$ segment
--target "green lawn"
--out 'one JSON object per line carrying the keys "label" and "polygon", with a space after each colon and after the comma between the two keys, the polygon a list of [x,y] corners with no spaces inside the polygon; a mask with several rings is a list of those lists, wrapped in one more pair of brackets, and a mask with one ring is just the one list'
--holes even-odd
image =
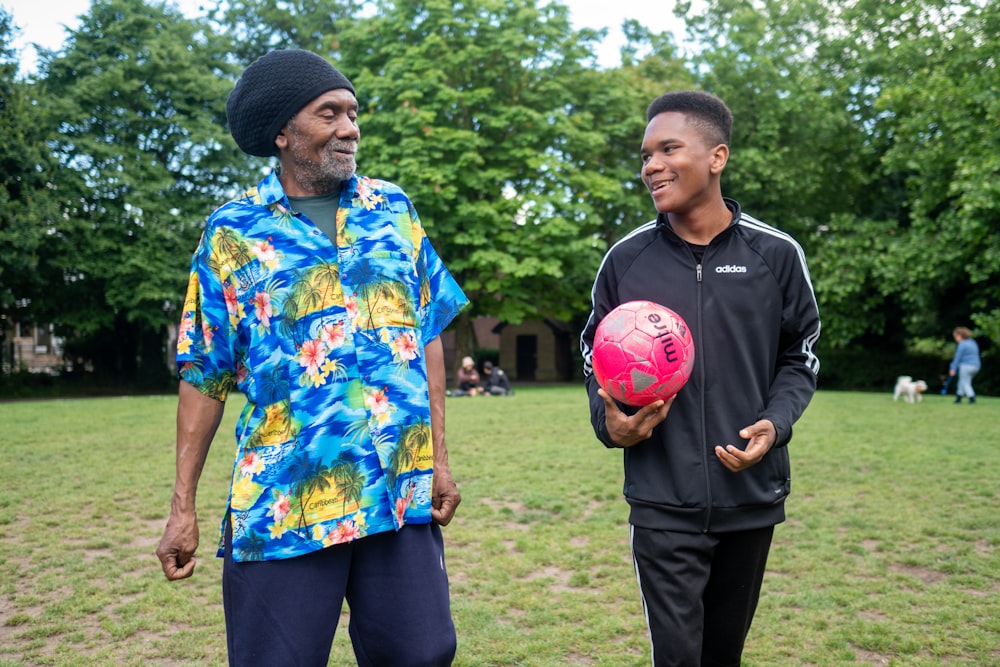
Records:
{"label": "green lawn", "polygon": [[[928,394],[922,404],[895,403],[886,394],[820,393],[799,425],[792,445],[793,487],[786,523],[778,527],[759,611],[749,637],[744,664],[753,667],[825,665],[997,665],[1000,653],[1000,399],[984,397],[975,406],[951,404],[952,399]],[[224,665],[226,660],[218,562],[213,544],[233,457],[233,424],[241,401],[233,400],[203,476],[199,500],[203,540],[195,578],[171,584],[164,580],[153,552],[166,517],[172,486],[175,397],[157,397],[0,403],[4,437],[0,473],[0,665]],[[445,531],[461,666],[649,665],[648,646],[627,545],[627,506],[621,498],[621,457],[593,439],[582,387],[526,387],[510,398],[454,398],[448,402],[448,442],[464,501],[455,520]],[[336,639],[331,665],[354,664],[344,630]]]}

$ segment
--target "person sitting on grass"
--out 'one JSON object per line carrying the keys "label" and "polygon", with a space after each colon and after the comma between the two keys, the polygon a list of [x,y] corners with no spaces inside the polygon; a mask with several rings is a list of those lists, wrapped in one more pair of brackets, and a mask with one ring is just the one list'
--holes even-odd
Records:
{"label": "person sitting on grass", "polygon": [[484,394],[504,396],[509,394],[511,390],[509,379],[505,372],[500,367],[495,367],[491,361],[485,361],[483,368],[483,380],[482,389]]}
{"label": "person sitting on grass", "polygon": [[457,390],[451,395],[456,396],[474,396],[482,392],[479,387],[480,377],[478,372],[475,367],[475,363],[472,357],[466,356],[463,359],[457,374]]}

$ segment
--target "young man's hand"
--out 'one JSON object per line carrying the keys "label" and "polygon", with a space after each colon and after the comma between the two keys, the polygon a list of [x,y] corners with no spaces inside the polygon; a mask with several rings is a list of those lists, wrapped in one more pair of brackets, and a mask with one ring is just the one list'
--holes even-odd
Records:
{"label": "young man's hand", "polygon": [[715,452],[717,457],[726,468],[733,472],[739,472],[755,465],[771,450],[777,438],[775,426],[770,420],[763,419],[750,426],[746,427],[739,432],[740,437],[748,440],[746,447],[742,450],[731,444],[724,447],[716,445]]}
{"label": "young man's hand", "polygon": [[633,415],[628,415],[621,411],[616,403],[602,388],[597,391],[605,402],[605,423],[612,441],[619,447],[631,447],[649,438],[655,426],[664,421],[674,400],[675,396],[665,401],[660,400],[643,407]]}

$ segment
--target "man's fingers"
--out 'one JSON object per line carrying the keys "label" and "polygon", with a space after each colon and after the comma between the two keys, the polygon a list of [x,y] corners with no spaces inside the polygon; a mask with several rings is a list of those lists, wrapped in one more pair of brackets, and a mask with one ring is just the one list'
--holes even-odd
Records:
{"label": "man's fingers", "polygon": [[749,466],[748,462],[744,460],[742,451],[732,445],[727,445],[726,447],[716,446],[715,451],[717,457],[726,468],[733,472],[737,472]]}
{"label": "man's fingers", "polygon": [[178,563],[178,556],[175,554],[168,554],[165,558],[161,559],[163,571],[168,580],[173,581],[190,577],[193,573],[195,566],[195,561],[192,557],[187,558],[183,564]]}
{"label": "man's fingers", "polygon": [[[657,416],[661,412],[665,413],[676,397],[676,394],[665,401],[659,400],[642,407],[633,416],[644,420],[652,416]],[[617,411],[619,411],[618,405],[604,389],[600,388],[597,393],[602,397],[607,410],[613,408]]]}
{"label": "man's fingers", "polygon": [[607,392],[601,387],[598,391],[599,396],[601,396],[605,404],[606,411],[610,411],[611,409],[618,410],[617,404],[613,400]]}
{"label": "man's fingers", "polygon": [[448,525],[454,516],[459,502],[454,498],[450,496],[444,496],[440,501],[437,507],[432,506],[432,520],[439,525],[444,526]]}
{"label": "man's fingers", "polygon": [[440,509],[432,509],[432,518],[433,522],[441,526],[447,526],[454,515],[454,511],[448,511],[443,507]]}

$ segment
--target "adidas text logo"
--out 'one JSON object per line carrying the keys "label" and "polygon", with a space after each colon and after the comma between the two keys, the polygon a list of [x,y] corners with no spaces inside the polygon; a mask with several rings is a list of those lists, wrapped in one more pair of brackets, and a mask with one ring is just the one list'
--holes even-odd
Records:
{"label": "adidas text logo", "polygon": [[716,267],[715,272],[718,273],[747,273],[747,267],[739,265],[725,265]]}

